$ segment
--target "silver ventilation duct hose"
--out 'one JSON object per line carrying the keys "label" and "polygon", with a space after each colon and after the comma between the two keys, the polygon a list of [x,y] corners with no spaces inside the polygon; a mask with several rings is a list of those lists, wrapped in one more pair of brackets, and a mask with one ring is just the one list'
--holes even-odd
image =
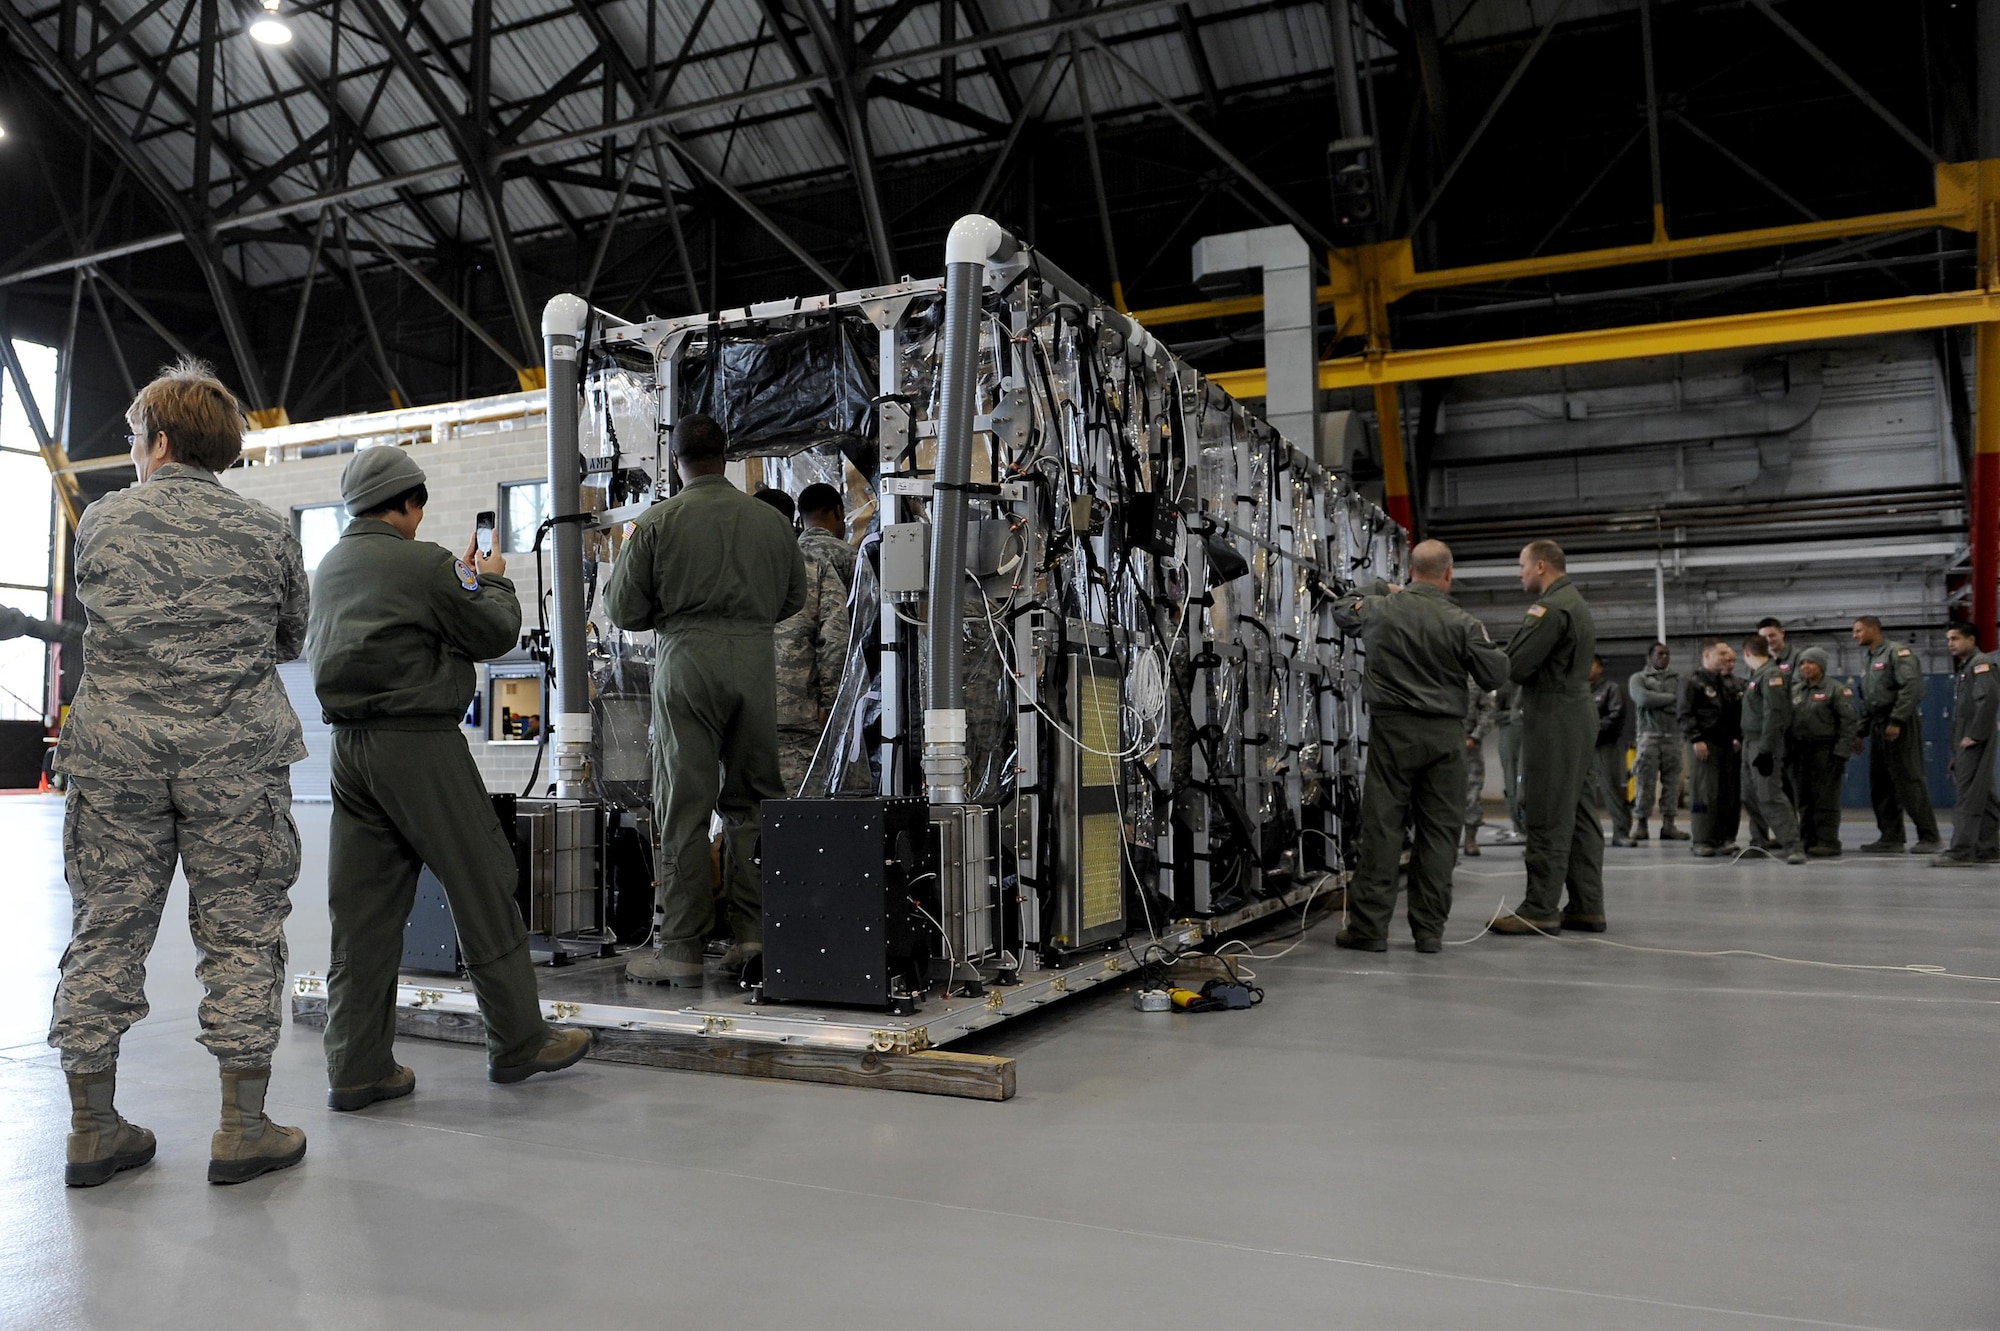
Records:
{"label": "silver ventilation duct hose", "polygon": [[[570,519],[556,522],[549,533],[555,620],[550,629],[556,681],[555,718],[550,747],[551,771],[559,797],[579,798],[588,794],[584,778],[593,739],[586,657],[582,554],[583,528],[575,518],[581,506],[581,469],[579,449],[579,388],[582,371],[582,342],[591,307],[581,296],[560,293],[545,304],[542,325],[545,353],[547,452],[550,514]],[[626,321],[598,311],[601,323],[622,326]]]}
{"label": "silver ventilation duct hose", "polygon": [[[593,735],[585,665],[581,530],[575,522],[558,522],[549,532],[554,600],[554,623],[550,626],[556,685],[550,771],[561,797],[576,797],[584,794],[583,779]],[[545,307],[542,324],[545,349],[547,452],[550,514],[574,515],[580,507],[579,422],[580,343],[589,310],[587,302],[573,294],[553,296]]]}
{"label": "silver ventilation duct hose", "polygon": [[939,437],[933,496],[927,672],[923,762],[928,798],[933,803],[962,803],[966,800],[969,766],[963,672],[962,625],[965,597],[967,511],[976,400],[985,271],[989,260],[1011,256],[1015,241],[992,219],[968,214],[952,226],[946,245],[944,330],[941,351]]}
{"label": "silver ventilation duct hose", "polygon": [[[975,214],[960,218],[947,235],[944,330],[941,350],[939,439],[932,509],[933,530],[930,557],[930,609],[923,764],[928,798],[932,803],[965,803],[970,769],[963,689],[962,619],[965,605],[967,498],[972,452],[986,267],[1014,259],[1019,243],[994,220]],[[1142,326],[1107,306],[1083,284],[1037,254],[1031,267],[1043,280],[1097,315],[1125,340],[1127,355],[1147,359],[1162,349]]]}

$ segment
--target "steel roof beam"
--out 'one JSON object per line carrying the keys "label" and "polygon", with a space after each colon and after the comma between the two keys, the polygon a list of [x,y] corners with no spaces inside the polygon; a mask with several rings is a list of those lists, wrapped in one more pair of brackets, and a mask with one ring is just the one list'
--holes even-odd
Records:
{"label": "steel roof beam", "polygon": [[497,267],[523,348],[537,345],[536,325],[530,315],[520,264],[504,208],[504,184],[498,176],[486,108],[473,107],[474,120],[469,120],[450,104],[426,65],[392,23],[381,0],[352,0],[399,68],[441,126],[474,191],[485,219]]}
{"label": "steel roof beam", "polygon": [[[996,44],[990,44],[980,47],[982,62],[989,78],[993,83],[1010,118],[1019,114],[1023,100],[1014,82],[1008,62]],[[969,30],[973,35],[990,37],[992,30],[979,0],[957,0],[960,11],[964,16]]]}
{"label": "steel roof beam", "polygon": [[[664,109],[648,110],[613,123],[497,148],[491,156],[496,165],[577,144],[668,125],[673,120],[782,98],[825,85],[824,78],[817,75],[726,93]],[[394,193],[422,183],[463,174],[464,164],[453,160],[398,173],[378,162],[382,175],[374,181],[342,184],[298,199],[211,221],[211,227],[219,233],[378,194]],[[138,238],[86,254],[0,274],[0,287],[180,243],[183,235],[173,232]],[[1063,31],[1088,21],[1139,9],[1156,10],[1171,8],[1171,0],[1123,0],[1086,13],[1000,31],[995,38],[1004,40]],[[708,179],[710,174],[679,135],[666,130],[661,137],[688,165],[688,169]],[[760,209],[752,216],[797,255],[802,253]],[[1160,35],[1149,31],[1096,39],[1099,46],[1114,47],[1134,38]],[[751,206],[743,192],[733,186],[719,190],[740,207]],[[331,108],[340,106],[305,70],[299,71]],[[357,133],[356,140],[364,153],[371,153],[373,141]],[[435,228],[430,212],[411,203],[418,216]],[[1227,20],[1227,14],[1204,17],[1203,23]],[[1043,75],[1053,67],[1053,59],[1043,56]]]}
{"label": "steel roof beam", "polygon": [[1770,0],[1749,0],[1761,13],[1807,55],[1844,86],[1888,127],[1935,166],[1945,161],[1930,144],[1912,131],[1857,81],[1776,11]]}
{"label": "steel roof beam", "polygon": [[1332,248],[1331,240],[1182,108],[1089,30],[1080,33],[1084,40],[1114,63],[1168,114],[1211,152],[1231,171],[1266,200],[1284,220],[1298,229],[1302,235],[1322,250]]}
{"label": "steel roof beam", "polygon": [[[634,91],[641,107],[652,105],[653,111],[626,123],[644,121],[675,153],[690,171],[697,172],[833,289],[843,285],[817,258],[737,187],[727,181],[719,171],[703,162],[666,124],[670,118],[691,113],[691,107],[665,108],[646,95],[645,84],[601,18],[587,4],[579,4],[578,11],[591,27],[606,55],[608,67]],[[529,151],[575,139],[592,137],[581,133],[574,136],[560,136],[522,147]],[[729,100],[735,105],[744,105],[758,99],[747,93],[732,99],[714,99],[710,102]],[[822,86],[824,81],[816,78],[811,86]],[[795,87],[805,81],[794,80]]]}
{"label": "steel roof beam", "polygon": [[857,53],[866,56],[871,56],[878,51],[913,12],[923,4],[926,0],[897,0],[876,19],[856,44]]}
{"label": "steel roof beam", "polygon": [[[835,32],[818,0],[798,0],[823,64],[833,83],[850,166],[854,173],[864,221],[879,280],[885,284],[897,279],[896,263],[883,206],[866,119],[865,82],[856,79],[852,71],[852,32]],[[762,0],[777,26],[782,29],[784,6],[780,0]],[[788,43],[788,52],[796,49]]]}
{"label": "steel roof beam", "polygon": [[1570,7],[1572,0],[1559,0],[1557,5],[1520,59],[1470,135],[1454,157],[1428,199],[1412,219],[1407,232],[1414,234],[1433,210],[1465,162],[1479,143],[1554,32],[1557,25]]}
{"label": "steel roof beam", "polygon": [[82,81],[74,69],[43,41],[28,21],[10,5],[0,4],[0,24],[15,44],[50,79],[96,133],[154,197],[188,247],[204,277],[247,397],[256,409],[269,406],[265,383],[219,248],[201,220],[191,213],[180,192],[171,187]]}
{"label": "steel roof beam", "polygon": [[915,85],[878,76],[869,81],[866,90],[869,95],[895,102],[934,117],[977,130],[986,136],[996,138],[1005,136],[1009,129],[1008,123],[994,120],[958,102],[927,92]]}
{"label": "steel roof beam", "polygon": [[1216,80],[1190,6],[1183,3],[1175,6],[1174,12],[1184,51],[1194,69],[1202,91],[1204,106],[1212,118],[1220,115],[1221,99]]}

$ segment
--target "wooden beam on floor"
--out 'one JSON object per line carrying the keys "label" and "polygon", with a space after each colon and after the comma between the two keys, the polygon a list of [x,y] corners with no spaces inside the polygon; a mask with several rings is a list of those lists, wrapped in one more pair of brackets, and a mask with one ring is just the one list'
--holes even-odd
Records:
{"label": "wooden beam on floor", "polygon": [[[588,1059],[653,1067],[928,1094],[989,1101],[1007,1101],[1016,1094],[1016,1066],[1013,1058],[932,1050],[910,1054],[804,1048],[669,1032],[599,1029]],[[476,1015],[401,1007],[396,1014],[399,1036],[484,1046],[484,1022]],[[291,1013],[296,1024],[323,1030],[327,1021],[325,996],[294,995]]]}

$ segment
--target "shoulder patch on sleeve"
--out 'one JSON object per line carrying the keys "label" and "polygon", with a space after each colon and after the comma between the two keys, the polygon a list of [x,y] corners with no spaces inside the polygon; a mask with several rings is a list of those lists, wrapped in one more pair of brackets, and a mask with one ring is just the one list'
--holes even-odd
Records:
{"label": "shoulder patch on sleeve", "polygon": [[1974,673],[1987,673],[1991,668],[1990,663],[1982,662],[1974,665],[1973,670]]}
{"label": "shoulder patch on sleeve", "polygon": [[477,591],[480,585],[476,572],[462,560],[456,558],[453,562],[454,572],[462,588],[468,591]]}
{"label": "shoulder patch on sleeve", "polygon": [[1898,657],[1908,657],[1912,655],[1912,649],[1906,648],[1902,648],[1897,651]]}
{"label": "shoulder patch on sleeve", "polygon": [[1364,606],[1364,599],[1357,597],[1354,602],[1352,607],[1354,611],[1359,612],[1363,610]]}
{"label": "shoulder patch on sleeve", "polygon": [[1528,617],[1538,619],[1544,616],[1547,612],[1547,607],[1539,602],[1530,606],[1526,612]]}

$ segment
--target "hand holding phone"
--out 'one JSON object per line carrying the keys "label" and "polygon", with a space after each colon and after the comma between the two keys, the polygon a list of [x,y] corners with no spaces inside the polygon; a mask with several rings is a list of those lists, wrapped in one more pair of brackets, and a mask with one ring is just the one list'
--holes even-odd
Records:
{"label": "hand holding phone", "polygon": [[474,541],[466,553],[466,562],[480,574],[503,575],[507,566],[504,557],[497,550],[494,535],[496,514],[491,511],[483,511],[477,515]]}

